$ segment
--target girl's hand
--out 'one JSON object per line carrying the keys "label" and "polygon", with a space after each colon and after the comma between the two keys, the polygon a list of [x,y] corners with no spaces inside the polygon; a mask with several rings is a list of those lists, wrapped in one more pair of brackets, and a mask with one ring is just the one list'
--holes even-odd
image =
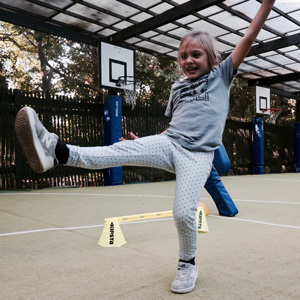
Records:
{"label": "girl's hand", "polygon": [[[131,132],[129,132],[129,134],[132,140],[133,140],[140,138]],[[118,140],[121,141],[127,140],[123,137],[122,137]]]}

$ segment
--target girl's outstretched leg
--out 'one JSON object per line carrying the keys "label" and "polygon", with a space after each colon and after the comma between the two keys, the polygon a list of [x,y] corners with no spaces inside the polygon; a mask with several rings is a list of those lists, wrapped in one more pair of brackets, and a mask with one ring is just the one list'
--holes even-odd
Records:
{"label": "girl's outstretched leg", "polygon": [[29,107],[24,107],[18,112],[15,122],[15,127],[16,133],[31,168],[38,173],[42,173],[55,167],[58,163],[65,164],[69,166],[80,167],[90,169],[100,169],[125,165],[151,167],[163,169],[170,172],[174,172],[170,147],[171,142],[164,135],[156,135],[129,141],[122,141],[111,146],[99,147],[81,147],[57,143],[59,137],[53,133],[49,133],[39,120],[35,111]]}
{"label": "girl's outstretched leg", "polygon": [[136,166],[158,168],[174,173],[174,169],[172,161],[172,155],[170,151],[170,145],[171,143],[167,137],[160,135],[155,135],[132,140],[127,140],[116,143],[110,146],[90,147],[80,147],[69,145],[67,145],[70,151],[69,158],[66,165],[76,167],[92,169],[100,169],[121,166]]}

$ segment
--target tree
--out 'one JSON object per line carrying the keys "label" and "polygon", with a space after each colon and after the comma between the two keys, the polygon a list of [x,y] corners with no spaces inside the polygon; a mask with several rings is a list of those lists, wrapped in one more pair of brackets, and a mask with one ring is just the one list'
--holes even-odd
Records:
{"label": "tree", "polygon": [[137,52],[136,67],[136,71],[137,77],[142,80],[143,86],[140,97],[142,101],[148,104],[153,103],[159,103],[163,105],[167,104],[169,97],[170,90],[172,85],[180,76],[179,68],[177,64],[174,60],[158,56],[155,56],[138,51]]}
{"label": "tree", "polygon": [[84,96],[93,95],[97,89],[98,79],[98,66],[96,62],[97,52],[97,48],[87,45],[83,45],[73,41],[68,40],[64,38],[46,34],[22,27],[3,22],[0,22],[1,61],[3,66],[1,70],[1,75],[6,79],[6,83],[16,88],[30,90],[36,92],[41,92],[45,98],[48,93],[55,94],[75,94],[78,96]]}
{"label": "tree", "polygon": [[[32,77],[32,70],[38,67],[35,55],[31,44],[27,42],[24,42],[26,38],[26,34],[21,32],[21,28],[17,28],[11,24],[0,22],[0,26],[1,32],[0,31],[1,55],[1,77],[5,79],[5,86],[11,85],[18,88],[25,89],[29,87],[34,85],[36,78]],[[21,35],[23,38],[22,40]]]}
{"label": "tree", "polygon": [[230,91],[230,105],[229,118],[235,118],[240,119],[244,121],[251,121],[254,113],[254,105],[255,101],[254,94],[254,87],[249,87],[247,81],[241,78],[236,78],[234,81]]}
{"label": "tree", "polygon": [[3,86],[7,88],[8,87],[8,83],[7,85],[6,79],[4,75],[5,66],[3,65],[5,65],[5,61],[7,58],[5,54],[6,53],[2,53],[2,49],[0,47],[0,87]]}

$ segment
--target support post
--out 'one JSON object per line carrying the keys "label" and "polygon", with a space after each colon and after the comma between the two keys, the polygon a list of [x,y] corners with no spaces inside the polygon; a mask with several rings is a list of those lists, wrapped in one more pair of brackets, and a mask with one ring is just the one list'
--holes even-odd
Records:
{"label": "support post", "polygon": [[[122,108],[121,110],[122,101],[121,97],[116,95],[106,95],[104,101],[104,145],[108,146],[120,141],[118,140],[122,135]],[[119,185],[123,183],[123,176],[122,167],[116,167],[104,169],[104,186],[113,185]]]}
{"label": "support post", "polygon": [[265,165],[264,158],[264,121],[263,117],[256,117],[258,118],[253,118],[254,127],[253,146],[253,156],[254,170],[254,174],[264,174],[264,163]]}
{"label": "support post", "polygon": [[295,123],[294,126],[294,171],[296,172],[300,172],[300,123]]}
{"label": "support post", "polygon": [[300,102],[298,99],[296,102],[295,120],[296,122],[300,122]]}

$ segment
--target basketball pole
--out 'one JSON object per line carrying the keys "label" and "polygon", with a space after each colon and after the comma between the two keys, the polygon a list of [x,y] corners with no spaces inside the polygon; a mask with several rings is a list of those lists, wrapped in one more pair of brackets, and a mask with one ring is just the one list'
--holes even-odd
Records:
{"label": "basketball pole", "polygon": [[264,158],[264,118],[262,117],[257,117],[253,118],[254,127],[253,140],[253,156],[254,170],[254,174],[264,174],[265,169],[264,168],[265,163]]}
{"label": "basketball pole", "polygon": [[[124,90],[117,85],[120,76],[135,75],[135,50],[130,48],[112,44],[100,40],[98,41],[99,57],[99,87],[105,90],[108,90],[108,94],[104,98],[104,117],[103,121],[104,129],[104,145],[109,146],[119,141],[122,136],[122,99],[116,92]],[[118,185],[123,183],[122,167],[116,167],[112,168],[104,169],[104,185]]]}
{"label": "basketball pole", "polygon": [[270,100],[270,90],[271,89],[256,85],[255,88],[255,109],[256,117],[253,118],[254,129],[253,136],[253,146],[252,150],[253,156],[253,162],[254,166],[253,171],[254,174],[264,174],[265,170],[264,151],[264,115],[269,114],[269,111],[266,110],[270,108],[271,103]]}
{"label": "basketball pole", "polygon": [[[120,141],[119,138],[122,137],[122,98],[115,93],[115,94],[110,90],[108,95],[105,96],[104,101],[104,116],[103,120],[104,126],[104,146],[108,146]],[[104,185],[106,186],[117,185],[121,185],[123,182],[123,167],[116,167],[104,169]]]}

